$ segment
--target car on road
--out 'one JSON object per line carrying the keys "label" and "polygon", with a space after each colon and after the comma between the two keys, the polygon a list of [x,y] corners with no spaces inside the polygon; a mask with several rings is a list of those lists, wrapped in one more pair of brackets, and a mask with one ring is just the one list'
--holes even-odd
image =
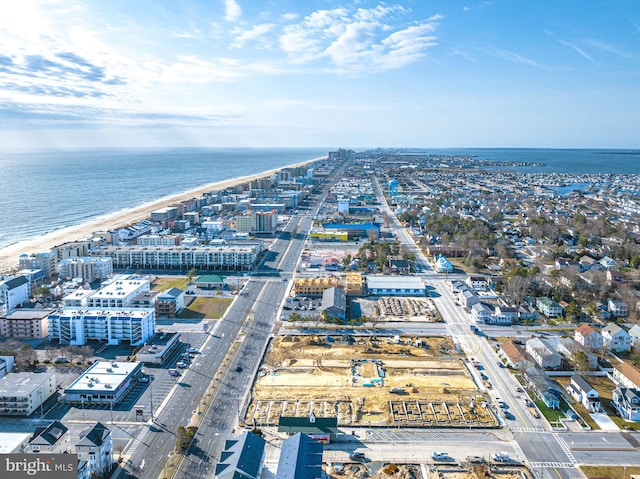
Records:
{"label": "car on road", "polygon": [[150,380],[149,376],[145,375],[139,377],[138,381],[142,383],[148,383]]}
{"label": "car on road", "polygon": [[507,411],[504,411],[504,415],[507,420],[515,420],[515,416],[511,413]]}
{"label": "car on road", "polygon": [[176,363],[177,368],[178,368],[182,369],[187,368],[187,363],[182,361]]}
{"label": "car on road", "polygon": [[198,354],[199,352],[199,350],[195,348],[189,348],[188,351],[188,353],[193,354]]}
{"label": "car on road", "polygon": [[449,456],[447,452],[437,452],[437,451],[432,453],[432,459],[435,460],[445,460],[449,458]]}
{"label": "car on road", "polygon": [[493,454],[492,458],[494,461],[501,462],[506,462],[510,460],[510,458],[507,452],[503,451]]}
{"label": "car on road", "polygon": [[365,460],[365,455],[363,452],[357,451],[355,451],[350,454],[350,459],[353,460],[361,461]]}
{"label": "car on road", "polygon": [[242,372],[243,370],[242,366],[241,365],[237,365],[239,366],[236,366],[235,370],[237,371],[235,372]]}
{"label": "car on road", "polygon": [[502,400],[498,400],[497,403],[500,408],[504,409],[508,409],[509,406],[503,401]]}
{"label": "car on road", "polygon": [[55,364],[65,364],[70,362],[68,358],[64,356],[61,356],[57,358],[56,357]]}

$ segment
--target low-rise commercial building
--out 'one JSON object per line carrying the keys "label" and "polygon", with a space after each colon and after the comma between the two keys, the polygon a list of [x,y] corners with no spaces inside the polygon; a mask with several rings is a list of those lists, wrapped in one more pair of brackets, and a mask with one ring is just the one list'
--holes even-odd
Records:
{"label": "low-rise commercial building", "polygon": [[9,373],[0,380],[0,415],[19,416],[28,416],[38,409],[47,400],[56,392],[56,376],[52,373],[36,373],[23,372],[19,373]]}
{"label": "low-rise commercial building", "polygon": [[29,309],[21,309],[0,317],[0,336],[19,339],[42,339],[48,337],[48,315],[52,312],[51,310]]}
{"label": "low-rise commercial building", "polygon": [[142,362],[118,362],[96,361],[79,377],[65,389],[66,402],[85,403],[114,404],[121,400],[142,374]]}
{"label": "low-rise commercial building", "polygon": [[372,276],[370,275],[366,277],[367,287],[369,294],[374,295],[412,296],[426,296],[426,287],[422,280],[418,277],[410,276]]}
{"label": "low-rise commercial building", "polygon": [[136,355],[137,360],[146,364],[161,365],[165,363],[169,357],[171,357],[178,348],[180,343],[179,341],[180,335],[179,333],[156,333],[146,341],[144,346],[140,349]]}

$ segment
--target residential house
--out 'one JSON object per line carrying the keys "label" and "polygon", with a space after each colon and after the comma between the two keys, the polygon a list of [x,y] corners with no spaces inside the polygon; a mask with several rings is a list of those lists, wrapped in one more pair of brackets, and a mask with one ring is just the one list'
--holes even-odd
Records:
{"label": "residential house", "polygon": [[492,323],[496,324],[500,324],[509,325],[514,323],[518,321],[518,307],[514,306],[508,306],[498,305],[495,310],[493,319]]}
{"label": "residential house", "polygon": [[621,284],[624,283],[624,276],[622,272],[614,270],[608,270],[606,273],[606,280],[608,285],[611,286],[616,286]]}
{"label": "residential house", "polygon": [[452,273],[454,269],[452,263],[447,260],[445,256],[441,255],[437,255],[434,259],[434,270],[439,273]]}
{"label": "residential house", "polygon": [[623,300],[619,299],[609,299],[607,305],[607,311],[609,311],[613,317],[628,317],[628,306]]}
{"label": "residential house", "polygon": [[29,441],[27,452],[32,453],[45,453],[49,454],[66,453],[70,453],[70,436],[68,428],[58,421],[54,421],[45,427],[36,427],[33,435]]}
{"label": "residential house", "polygon": [[571,383],[567,386],[567,390],[572,397],[589,411],[592,412],[599,412],[601,409],[599,398],[599,394],[590,384],[590,383],[579,374],[575,374],[571,379]]}
{"label": "residential house", "polygon": [[325,477],[322,470],[322,466],[323,444],[313,439],[309,436],[303,433],[298,433],[293,436],[285,440],[282,445],[276,475],[276,479],[320,479]]}
{"label": "residential house", "polygon": [[492,322],[493,316],[493,312],[489,306],[481,302],[477,302],[471,306],[471,316],[473,320],[477,323],[488,323]]}
{"label": "residential house", "polygon": [[540,399],[544,402],[546,406],[552,409],[559,409],[560,405],[560,399],[562,395],[562,389],[541,370],[535,367],[532,367],[525,370],[525,378],[529,386],[533,389]]}
{"label": "residential house", "polygon": [[635,324],[637,325],[632,326],[628,332],[631,337],[632,345],[634,347],[638,346],[640,343],[640,325]]}
{"label": "residential house", "polygon": [[518,320],[523,321],[535,320],[538,315],[534,308],[533,308],[528,304],[522,304],[518,306]]}
{"label": "residential house", "polygon": [[613,352],[621,352],[630,351],[631,347],[631,337],[626,330],[614,323],[609,323],[602,329],[603,340],[605,348]]}
{"label": "residential house", "polygon": [[627,420],[636,422],[640,421],[640,391],[635,388],[631,388],[621,387],[623,388],[618,388],[613,391],[612,400],[612,404],[622,418]]}
{"label": "residential house", "polygon": [[616,268],[617,266],[617,262],[612,258],[608,256],[605,256],[599,261],[600,267],[606,270],[611,270]]}
{"label": "residential house", "polygon": [[589,256],[585,255],[579,259],[579,263],[581,271],[586,271],[593,267],[597,262],[597,261]]}
{"label": "residential house", "polygon": [[612,375],[614,380],[624,387],[637,389],[640,390],[640,369],[629,363],[623,362],[623,363],[614,365],[614,367]]}
{"label": "residential house", "polygon": [[476,291],[485,291],[487,288],[487,282],[485,277],[479,276],[469,276],[465,279],[465,283],[471,288]]}
{"label": "residential house", "polygon": [[80,460],[86,460],[91,474],[103,476],[110,472],[113,466],[113,444],[110,429],[98,421],[95,425],[81,433],[79,441],[75,445],[76,452]]}
{"label": "residential house", "polygon": [[549,318],[554,318],[562,316],[564,314],[564,310],[561,305],[556,302],[550,298],[546,297],[537,297],[536,300],[536,306],[539,311],[543,314]]}
{"label": "residential house", "polygon": [[561,356],[557,351],[555,346],[547,339],[534,338],[527,341],[526,346],[526,351],[542,369],[556,369],[560,367],[562,362]]}
{"label": "residential house", "polygon": [[587,349],[591,351],[595,351],[600,350],[603,346],[603,338],[599,331],[589,325],[585,324],[577,328],[574,334],[574,339],[583,346]]}
{"label": "residential house", "polygon": [[463,307],[467,308],[471,308],[475,304],[480,303],[480,297],[474,292],[469,290],[465,290],[460,293],[458,297],[460,303]]}
{"label": "residential house", "polygon": [[521,346],[512,342],[508,342],[502,344],[498,353],[498,357],[506,359],[508,366],[518,370],[524,370],[530,367],[534,366],[534,361],[525,351]]}
{"label": "residential house", "polygon": [[388,266],[389,270],[393,273],[402,274],[409,274],[411,267],[409,261],[405,259],[401,256],[397,256],[393,255],[388,257]]}
{"label": "residential house", "polygon": [[265,439],[250,432],[244,432],[240,437],[228,440],[225,443],[224,449],[221,454],[219,463],[215,466],[215,479],[234,479],[238,478],[249,479],[257,479],[261,476],[265,455]]}

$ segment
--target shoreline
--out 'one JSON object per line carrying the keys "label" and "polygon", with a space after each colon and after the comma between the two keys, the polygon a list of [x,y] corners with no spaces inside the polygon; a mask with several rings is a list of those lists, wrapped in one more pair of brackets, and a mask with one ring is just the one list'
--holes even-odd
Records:
{"label": "shoreline", "polygon": [[24,253],[31,254],[47,251],[66,242],[89,238],[93,232],[118,228],[147,219],[152,211],[168,206],[174,203],[201,196],[205,193],[214,190],[224,189],[271,175],[283,169],[308,165],[324,159],[327,157],[316,158],[284,166],[250,175],[243,176],[204,185],[185,192],[175,194],[146,202],[128,209],[105,214],[80,224],[66,227],[61,227],[36,238],[21,241],[6,246],[0,249],[0,274],[5,274],[18,268],[20,255]]}

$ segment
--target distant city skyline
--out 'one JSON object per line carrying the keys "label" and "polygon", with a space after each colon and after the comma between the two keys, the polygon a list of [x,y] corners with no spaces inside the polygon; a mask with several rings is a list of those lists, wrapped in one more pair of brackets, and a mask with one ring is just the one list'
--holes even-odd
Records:
{"label": "distant city skyline", "polygon": [[406,0],[397,2],[324,0],[259,2],[249,0],[97,2],[65,0],[26,0],[0,4],[0,148],[177,147],[433,147],[639,148],[640,115],[640,13],[637,2],[599,2],[539,0],[535,2],[495,1]]}

